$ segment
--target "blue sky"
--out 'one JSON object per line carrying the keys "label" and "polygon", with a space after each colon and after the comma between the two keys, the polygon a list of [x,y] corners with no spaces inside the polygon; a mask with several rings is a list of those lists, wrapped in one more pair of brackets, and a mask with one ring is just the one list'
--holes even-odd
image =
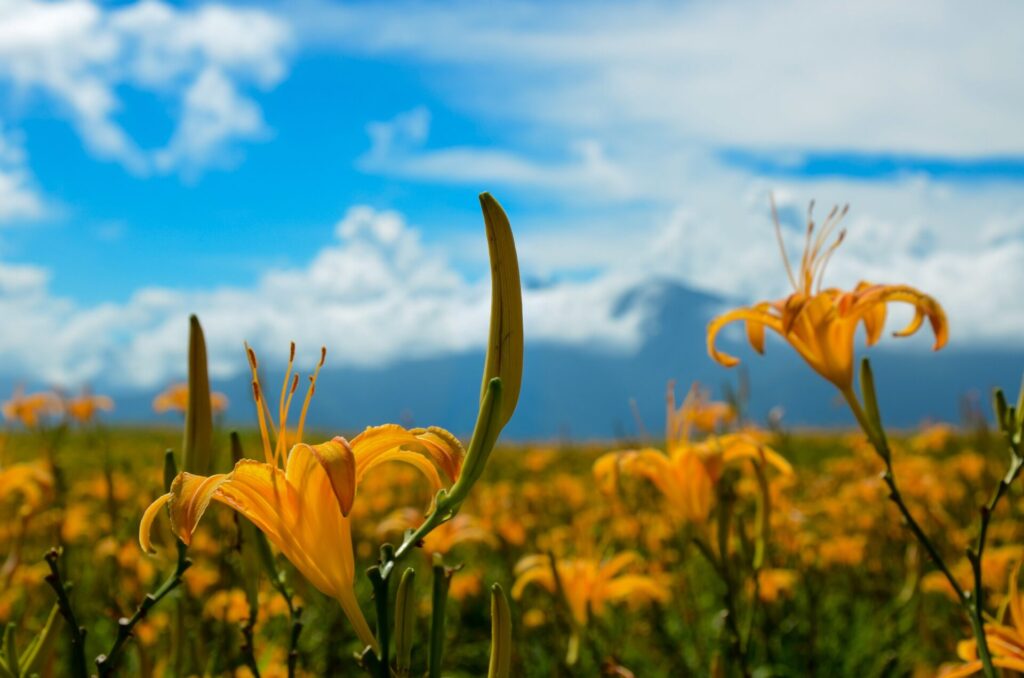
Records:
{"label": "blue sky", "polygon": [[849,242],[830,270],[834,283],[907,281],[937,295],[949,308],[954,344],[1010,346],[1024,333],[1024,184],[1024,50],[1016,34],[1024,9],[1013,3],[988,4],[984,12],[955,3],[863,3],[844,9],[811,3],[482,3],[120,3],[0,1],[0,310],[8,320],[0,337],[0,373],[71,386],[105,380],[149,388],[181,376],[186,314],[199,311],[208,327],[214,370],[223,377],[245,368],[238,347],[245,338],[272,354],[294,337],[312,353],[324,342],[344,364],[386,364],[408,355],[429,355],[479,347],[486,328],[485,252],[475,194],[490,189],[512,215],[527,280],[527,323],[535,340],[633,350],[643,338],[645,315],[615,316],[615,301],[626,291],[664,277],[742,302],[786,293],[768,216],[768,194],[776,193],[795,243],[806,202],[851,202]]}

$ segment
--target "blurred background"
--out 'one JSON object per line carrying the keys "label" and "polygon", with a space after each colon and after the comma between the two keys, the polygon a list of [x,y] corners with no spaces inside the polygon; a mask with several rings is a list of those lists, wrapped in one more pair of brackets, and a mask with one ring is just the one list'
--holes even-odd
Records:
{"label": "blurred background", "polygon": [[[789,287],[772,228],[769,195],[774,194],[791,255],[801,250],[807,204],[816,198],[819,219],[836,203],[851,203],[846,244],[829,265],[828,282],[846,287],[860,280],[912,284],[940,299],[950,316],[951,345],[932,356],[928,337],[884,342],[873,353],[890,424],[957,419],[998,384],[1013,393],[1024,366],[1024,78],[1024,4],[1005,2],[976,8],[956,2],[772,3],[497,3],[463,2],[117,3],[0,1],[0,389],[89,386],[116,399],[115,421],[153,421],[152,396],[185,375],[188,314],[198,314],[206,330],[215,389],[228,394],[230,422],[253,423],[242,340],[254,345],[272,381],[295,339],[301,369],[309,371],[325,344],[329,357],[311,416],[314,424],[345,429],[391,420],[438,423],[462,433],[472,425],[489,310],[486,247],[476,195],[487,189],[505,205],[517,236],[524,281],[527,347],[523,398],[507,433],[517,438],[604,438],[638,433],[629,398],[650,430],[661,430],[665,380],[702,381],[715,389],[738,378],[708,360],[703,329],[711,315],[736,304],[783,296]],[[782,404],[789,425],[852,424],[829,387],[781,342],[769,340],[770,362],[750,352],[737,328],[722,344],[744,359],[756,417]]]}

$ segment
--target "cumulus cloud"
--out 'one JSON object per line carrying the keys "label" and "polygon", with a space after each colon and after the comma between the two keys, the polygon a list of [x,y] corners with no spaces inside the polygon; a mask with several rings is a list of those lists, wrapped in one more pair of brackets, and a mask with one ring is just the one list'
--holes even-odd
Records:
{"label": "cumulus cloud", "polygon": [[1024,154],[1024,129],[1017,123],[1024,100],[1024,72],[1013,66],[1024,61],[1024,45],[1014,29],[1024,21],[1024,5],[1007,1],[987,6],[984,12],[953,0],[894,3],[875,0],[841,8],[808,0],[789,0],[771,3],[589,3],[585,6],[526,1],[504,9],[498,22],[491,7],[467,1],[439,4],[412,2],[357,4],[305,2],[293,21],[305,39],[333,49],[378,57],[394,55],[457,68],[459,87],[437,85],[451,99],[465,108],[497,119],[542,121],[580,133],[615,130],[631,142],[646,134],[663,142],[784,150],[831,149],[960,156]]}
{"label": "cumulus cloud", "polygon": [[44,202],[37,189],[33,178],[27,166],[27,159],[19,139],[6,131],[0,122],[0,224],[17,220],[34,219],[41,217],[45,211]]}
{"label": "cumulus cloud", "polygon": [[603,195],[608,199],[624,199],[636,194],[636,190],[624,172],[609,160],[601,144],[593,140],[579,140],[566,149],[571,157],[559,163],[542,162],[528,155],[501,149],[473,146],[427,148],[431,118],[429,110],[422,106],[396,115],[392,120],[371,122],[367,128],[372,147],[356,162],[362,171],[409,179],[468,185],[515,186],[554,192],[582,190],[591,195]]}
{"label": "cumulus cloud", "polygon": [[[141,174],[182,170],[193,172],[217,161],[233,142],[260,138],[267,131],[256,103],[242,90],[273,87],[283,76],[290,35],[285,23],[264,11],[215,4],[181,10],[156,0],[148,0],[128,7],[107,9],[87,0],[41,2],[34,0],[10,0],[0,4],[0,79],[23,91],[41,93],[71,120],[86,145],[96,156],[112,159]],[[117,93],[120,87],[131,87],[165,96],[180,109],[180,118],[166,148],[142,149],[117,120],[123,104]]]}
{"label": "cumulus cloud", "polygon": [[[50,293],[48,272],[37,267],[0,263],[0,316],[19,319],[0,334],[0,371],[71,386],[91,380],[149,388],[180,376],[186,360],[186,317],[197,312],[205,326],[212,374],[223,378],[246,368],[241,342],[248,340],[271,361],[283,357],[289,341],[295,340],[311,363],[322,344],[328,346],[331,365],[380,365],[398,360],[483,348],[489,319],[489,280],[468,280],[438,251],[426,247],[400,214],[360,206],[351,208],[335,228],[335,239],[302,268],[267,271],[249,287],[226,287],[197,293],[158,288],[138,290],[126,303],[80,306]],[[546,289],[528,291],[523,303],[531,340],[604,345],[611,350],[629,350],[642,339],[643,308],[614,314],[615,300],[636,278],[618,275]],[[481,234],[479,249],[487,249]]]}

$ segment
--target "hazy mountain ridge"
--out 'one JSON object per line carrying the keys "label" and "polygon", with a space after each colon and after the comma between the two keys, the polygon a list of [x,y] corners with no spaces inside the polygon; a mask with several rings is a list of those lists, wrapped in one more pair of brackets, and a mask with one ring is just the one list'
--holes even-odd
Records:
{"label": "hazy mountain ridge", "polygon": [[[665,383],[674,378],[682,393],[695,379],[718,391],[724,382],[736,382],[737,374],[710,361],[705,346],[706,323],[725,302],[719,298],[664,281],[632,289],[617,302],[622,313],[642,304],[648,319],[644,344],[636,353],[627,354],[604,349],[533,342],[527,344],[523,387],[518,410],[507,430],[508,437],[521,439],[618,437],[637,433],[629,402],[634,397],[647,430],[656,434],[663,427]],[[400,363],[380,368],[324,368],[310,414],[310,424],[319,429],[351,432],[367,425],[391,421],[421,425],[439,424],[461,434],[469,433],[475,416],[483,352],[468,352]],[[887,424],[901,427],[914,426],[927,419],[958,421],[962,396],[975,391],[986,409],[990,390],[996,384],[1014,392],[1024,370],[1024,350],[957,348],[954,327],[951,346],[933,354],[928,338],[909,340],[913,345],[899,346],[890,339],[871,351]],[[722,346],[740,356],[752,383],[751,413],[762,421],[772,407],[782,407],[789,425],[845,425],[853,423],[832,387],[811,371],[789,346],[770,338],[765,357],[755,355],[738,333],[722,335]],[[111,392],[117,403],[113,421],[174,422],[173,415],[156,416],[151,409],[152,392]],[[213,384],[231,399],[225,421],[239,425],[253,425],[255,421],[247,375]],[[266,377],[276,386],[277,370],[269,369]]]}

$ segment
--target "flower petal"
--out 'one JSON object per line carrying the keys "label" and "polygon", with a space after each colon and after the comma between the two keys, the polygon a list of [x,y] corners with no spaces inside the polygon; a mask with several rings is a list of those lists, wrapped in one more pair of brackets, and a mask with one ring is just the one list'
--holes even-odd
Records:
{"label": "flower petal", "polygon": [[140,522],[139,531],[139,542],[142,549],[147,553],[155,553],[155,549],[152,547],[151,538],[152,525],[159,512],[167,503],[172,498],[172,493],[168,492],[157,499],[146,509]]}
{"label": "flower petal", "polygon": [[343,516],[348,516],[353,504],[356,488],[356,474],[355,455],[347,440],[340,436],[322,444],[309,446],[311,452],[327,474],[330,484]]}
{"label": "flower petal", "polygon": [[[735,309],[713,319],[707,328],[707,349],[711,358],[726,367],[731,367],[738,364],[739,360],[733,356],[718,350],[716,346],[716,338],[721,329],[730,323],[742,320],[747,322],[748,339],[750,335],[752,323],[759,324],[782,334],[782,325],[780,319],[766,310],[768,307],[763,304],[759,304],[755,307]],[[751,344],[757,347],[752,340]]]}
{"label": "flower petal", "polygon": [[190,544],[192,535],[209,504],[215,492],[229,477],[225,474],[218,474],[208,477],[182,472],[172,482],[170,493],[170,517],[172,529],[186,545]]}

